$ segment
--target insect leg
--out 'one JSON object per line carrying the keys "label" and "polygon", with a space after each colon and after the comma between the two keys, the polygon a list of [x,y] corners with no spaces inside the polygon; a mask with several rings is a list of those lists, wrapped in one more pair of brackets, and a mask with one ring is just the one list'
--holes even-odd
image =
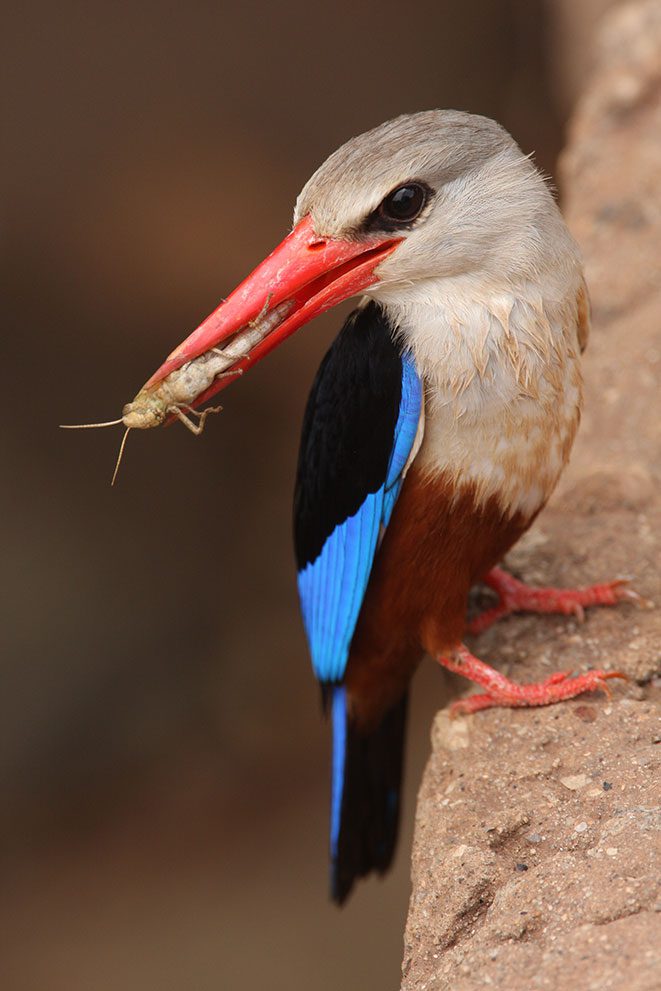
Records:
{"label": "insect leg", "polygon": [[182,407],[174,405],[167,410],[177,417],[193,434],[197,436],[201,435],[204,429],[205,422],[209,414],[221,412],[223,406],[211,407],[199,412],[188,406],[184,407],[189,413],[198,417],[200,421],[196,424],[183,411]]}
{"label": "insect leg", "polygon": [[[239,376],[243,374],[244,370],[243,368],[239,368],[231,370],[220,372],[215,375],[215,379],[220,379],[235,376]],[[235,357],[235,360],[238,361],[249,356],[249,350]],[[211,351],[220,356],[225,357],[224,351],[216,348],[212,348]]]}
{"label": "insect leg", "polygon": [[261,310],[256,317],[249,321],[248,327],[253,328],[259,325],[259,324],[268,311],[273,294],[272,292],[267,295],[266,300]]}

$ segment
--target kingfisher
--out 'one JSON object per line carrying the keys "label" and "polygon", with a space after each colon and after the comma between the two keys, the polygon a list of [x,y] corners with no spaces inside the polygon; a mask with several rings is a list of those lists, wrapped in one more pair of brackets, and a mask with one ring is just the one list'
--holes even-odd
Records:
{"label": "kingfisher", "polygon": [[[332,725],[330,865],[332,899],[342,904],[358,878],[389,868],[397,839],[408,688],[423,655],[480,685],[480,692],[453,704],[453,713],[469,714],[495,706],[518,707],[548,705],[606,686],[616,671],[558,672],[539,684],[516,684],[472,654],[464,643],[465,633],[478,633],[515,610],[582,615],[586,606],[611,605],[636,595],[620,580],[578,589],[531,588],[502,569],[499,564],[546,504],[568,459],[580,419],[582,400],[581,356],[589,334],[589,302],[580,255],[545,179],[504,128],[489,118],[451,110],[432,110],[398,117],[341,145],[312,175],[297,199],[292,232],[171,355],[142,389],[160,391],[172,375],[232,346],[230,368],[194,397],[189,413],[321,312],[352,296],[361,297],[319,367],[305,410],[294,495],[294,538],[301,609],[313,666]],[[482,582],[496,593],[498,603],[468,623],[468,592]]]}

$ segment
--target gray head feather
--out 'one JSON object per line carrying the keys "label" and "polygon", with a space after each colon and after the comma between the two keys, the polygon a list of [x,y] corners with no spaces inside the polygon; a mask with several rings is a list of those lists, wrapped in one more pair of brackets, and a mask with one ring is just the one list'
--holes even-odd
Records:
{"label": "gray head feather", "polygon": [[323,236],[348,236],[394,187],[415,179],[424,180],[435,189],[460,177],[499,153],[506,151],[523,157],[516,144],[504,128],[489,118],[452,110],[432,110],[398,117],[351,139],[330,155],[307,182],[296,202],[295,222],[307,213],[312,215],[317,233]]}
{"label": "gray head feather", "polygon": [[303,188],[296,205],[295,222],[309,213],[318,236],[348,239],[368,238],[360,226],[390,192],[399,186],[418,179],[433,189],[432,201],[410,228],[399,232],[404,242],[377,269],[381,280],[369,293],[384,298],[387,290],[401,291],[403,286],[457,276],[488,276],[498,280],[530,278],[553,263],[553,254],[573,266],[578,256],[544,178],[503,127],[489,118],[451,110],[433,110],[399,117],[348,141],[325,161]]}

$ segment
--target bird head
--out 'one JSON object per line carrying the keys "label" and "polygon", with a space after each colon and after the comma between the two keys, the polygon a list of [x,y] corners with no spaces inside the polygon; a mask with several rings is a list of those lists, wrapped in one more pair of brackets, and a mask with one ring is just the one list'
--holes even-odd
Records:
{"label": "bird head", "polygon": [[401,116],[351,140],[334,152],[306,183],[296,203],[294,223],[309,215],[318,237],[366,243],[377,236],[397,238],[398,249],[378,266],[378,281],[369,290],[372,296],[386,295],[386,289],[402,290],[413,285],[482,271],[493,262],[502,266],[503,250],[536,219],[550,200],[543,179],[509,134],[494,120],[462,112],[439,110]]}
{"label": "bird head", "polygon": [[[360,294],[368,295],[395,311],[413,303],[437,303],[447,283],[513,279],[531,274],[540,266],[541,232],[561,232],[565,228],[543,178],[505,130],[491,119],[455,111],[436,110],[399,117],[351,140],[334,152],[306,183],[296,202],[293,231],[243,283],[173,352],[143,388],[150,391],[183,366],[216,349],[245,340],[247,349],[230,368],[244,372],[304,323],[344,299]],[[229,384],[225,376],[188,401],[195,406]],[[268,313],[275,315],[267,326]]]}

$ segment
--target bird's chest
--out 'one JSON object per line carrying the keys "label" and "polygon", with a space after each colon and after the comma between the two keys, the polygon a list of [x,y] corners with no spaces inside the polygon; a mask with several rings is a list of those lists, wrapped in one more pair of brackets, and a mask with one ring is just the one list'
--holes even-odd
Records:
{"label": "bird's chest", "polygon": [[491,362],[489,367],[457,386],[456,380],[431,377],[426,380],[425,421],[424,439],[415,466],[429,476],[440,475],[449,479],[457,492],[471,490],[477,506],[495,498],[506,516],[517,514],[532,517],[547,501],[568,458],[580,418],[581,378],[578,356],[566,353],[560,361],[555,355],[546,362],[537,362],[533,374],[521,375],[516,366],[506,360]]}

